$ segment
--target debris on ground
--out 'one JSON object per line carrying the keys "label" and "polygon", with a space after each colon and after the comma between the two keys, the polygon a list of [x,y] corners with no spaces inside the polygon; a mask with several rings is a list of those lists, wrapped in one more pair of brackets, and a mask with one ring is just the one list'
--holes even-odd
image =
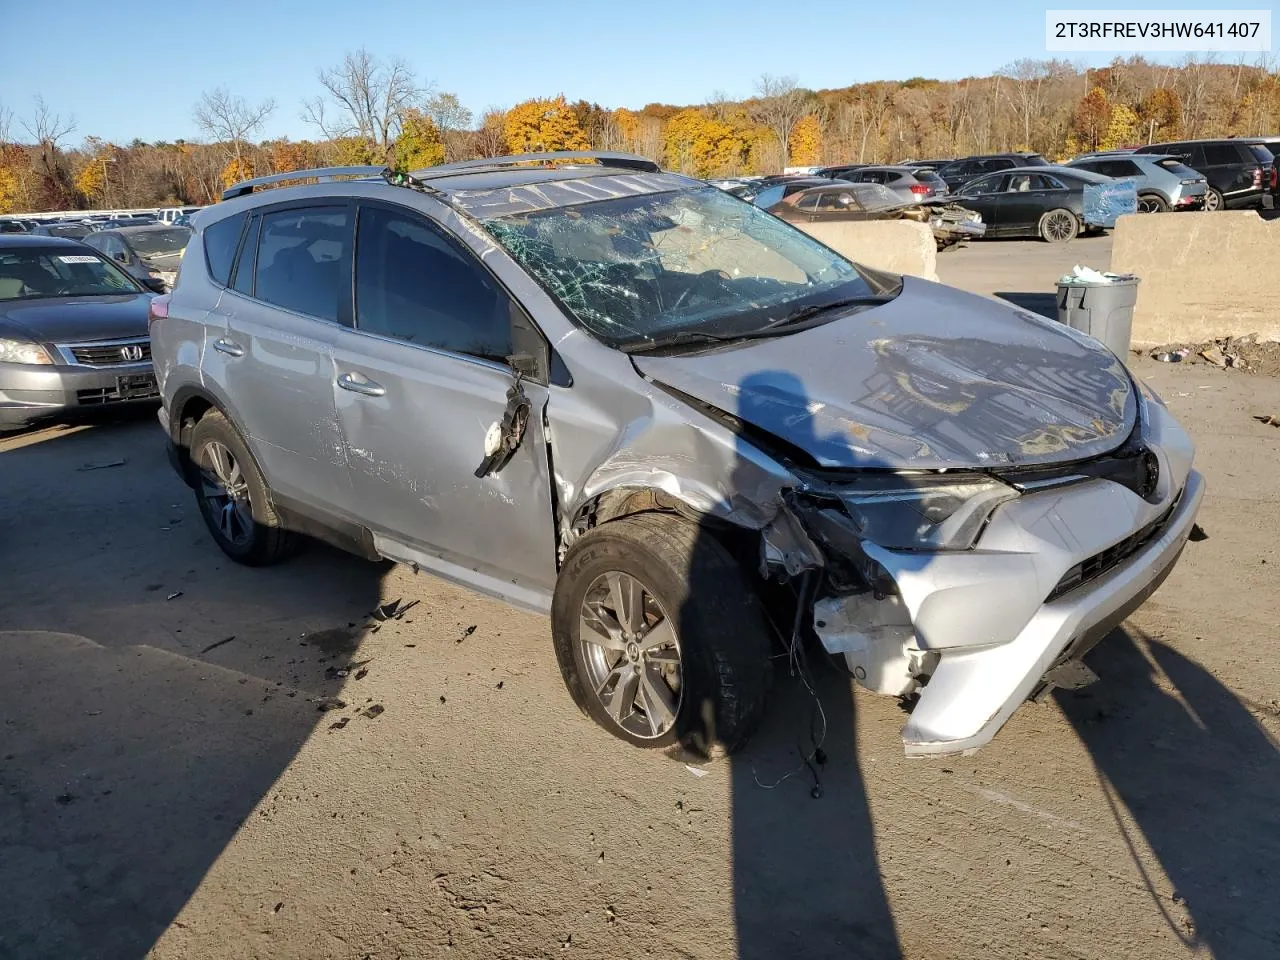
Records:
{"label": "debris on ground", "polygon": [[1219,346],[1214,343],[1199,351],[1199,355],[1208,362],[1216,366],[1223,367],[1228,367],[1228,359]]}
{"label": "debris on ground", "polygon": [[1150,351],[1148,355],[1159,362],[1181,362],[1204,363],[1222,368],[1233,369],[1271,376],[1280,376],[1280,341],[1265,340],[1254,334],[1237,337],[1223,337],[1200,343],[1177,343],[1160,346]]}
{"label": "debris on ground", "polygon": [[1207,534],[1199,524],[1195,523],[1193,526],[1188,538],[1192,542],[1201,542],[1209,539]]}
{"label": "debris on ground", "polygon": [[344,717],[329,725],[329,730],[341,730],[349,723],[350,719],[349,717]]}
{"label": "debris on ground", "polygon": [[201,655],[205,654],[236,639],[236,635],[232,635],[215,642],[202,649],[200,652]]}
{"label": "debris on ground", "polygon": [[690,764],[685,764],[685,769],[697,778],[702,778],[708,775],[709,771],[707,769],[694,766]]}
{"label": "debris on ground", "polygon": [[476,631],[477,625],[474,624],[469,626],[462,631],[461,636],[457,639],[456,643],[461,643]]}
{"label": "debris on ground", "polygon": [[374,704],[363,711],[362,710],[362,715],[367,718],[372,719],[376,718],[382,714],[385,710],[384,706],[380,704]]}
{"label": "debris on ground", "polygon": [[380,605],[369,615],[375,620],[382,622],[401,619],[407,611],[417,605],[421,601],[415,600],[406,603],[400,598]]}
{"label": "debris on ground", "polygon": [[1275,427],[1280,427],[1280,417],[1273,415],[1254,415],[1253,419],[1265,425],[1269,425]]}
{"label": "debris on ground", "polygon": [[76,800],[76,796],[69,792],[65,792],[56,796],[55,801],[60,805],[68,805]]}
{"label": "debris on ground", "polygon": [[127,459],[121,458],[120,459],[95,463],[87,463],[77,468],[77,472],[85,472],[112,468],[122,466],[127,463]]}
{"label": "debris on ground", "polygon": [[166,601],[171,601],[180,597],[183,596],[183,591],[176,591],[171,593],[166,597]]}
{"label": "debris on ground", "polygon": [[345,666],[330,666],[325,669],[325,678],[330,680],[335,679],[344,678],[354,671],[361,670],[355,679],[358,679],[368,671],[363,669],[368,663],[372,662],[372,658],[361,661],[348,662]]}
{"label": "debris on ground", "polygon": [[346,707],[345,701],[335,698],[321,698],[316,700],[318,712],[326,712],[337,709],[342,709]]}
{"label": "debris on ground", "polygon": [[354,679],[357,680],[363,679],[368,673],[367,668],[361,667],[354,675]]}

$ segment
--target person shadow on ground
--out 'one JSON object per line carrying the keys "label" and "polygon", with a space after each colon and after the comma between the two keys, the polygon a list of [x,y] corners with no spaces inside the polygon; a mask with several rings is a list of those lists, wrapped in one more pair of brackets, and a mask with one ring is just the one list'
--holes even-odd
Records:
{"label": "person shadow on ground", "polygon": [[[1250,711],[1279,714],[1274,705],[1247,705],[1202,667],[1159,639],[1127,624],[1114,632],[1088,656],[1091,666],[1105,681],[1078,691],[1055,691],[1055,698],[1092,756],[1100,783],[1155,908],[1189,952],[1206,950],[1219,960],[1250,960],[1280,956],[1280,890],[1276,880],[1280,854],[1280,744]],[[1141,852],[1144,840],[1169,882],[1151,876]]]}
{"label": "person shadow on ground", "polygon": [[[870,815],[856,749],[856,713],[850,676],[832,666],[813,634],[810,614],[806,609],[799,622],[796,658],[788,653],[795,623],[789,591],[801,588],[797,579],[762,596],[773,624],[773,683],[763,724],[748,746],[730,757],[733,906],[739,958],[750,960],[795,956],[878,959],[902,956],[881,878]],[[766,370],[740,382],[740,419],[752,422],[752,404],[785,404],[792,427],[813,435],[814,427],[801,381],[792,374]],[[703,571],[695,561],[689,575],[689,596],[694,600],[721,587],[717,571]],[[729,547],[747,567],[757,564],[758,537],[754,533]],[[729,482],[730,492],[749,488],[754,468],[741,456]],[[724,533],[704,524],[699,536],[724,539]],[[797,447],[808,443],[791,435]],[[739,439],[740,453],[749,441]]]}

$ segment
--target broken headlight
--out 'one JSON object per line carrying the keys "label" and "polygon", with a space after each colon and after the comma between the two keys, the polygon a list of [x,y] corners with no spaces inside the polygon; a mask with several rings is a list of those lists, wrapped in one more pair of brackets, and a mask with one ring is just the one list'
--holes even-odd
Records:
{"label": "broken headlight", "polygon": [[881,476],[868,476],[848,485],[841,485],[839,497],[850,517],[854,520],[861,538],[886,548],[905,550],[964,550],[972,547],[987,520],[998,505],[1019,495],[1017,490],[1005,483],[985,475],[927,474],[888,474]]}

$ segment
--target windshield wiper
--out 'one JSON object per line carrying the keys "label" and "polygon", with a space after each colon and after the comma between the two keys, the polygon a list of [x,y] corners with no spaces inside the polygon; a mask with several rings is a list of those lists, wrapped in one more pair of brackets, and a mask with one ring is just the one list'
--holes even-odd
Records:
{"label": "windshield wiper", "polygon": [[795,326],[826,312],[843,307],[884,304],[894,299],[894,295],[867,295],[800,307],[782,316],[769,321],[762,329],[743,335],[749,337],[768,336],[782,328]]}
{"label": "windshield wiper", "polygon": [[730,342],[742,339],[742,335],[722,336],[695,330],[685,330],[651,339],[621,345],[617,348],[627,354],[645,353],[668,347],[700,343],[717,343]]}

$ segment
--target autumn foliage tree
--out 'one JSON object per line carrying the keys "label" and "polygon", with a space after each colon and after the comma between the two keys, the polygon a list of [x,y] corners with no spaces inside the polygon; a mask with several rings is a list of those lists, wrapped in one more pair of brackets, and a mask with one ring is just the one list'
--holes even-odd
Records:
{"label": "autumn foliage tree", "polygon": [[791,130],[789,142],[789,157],[791,165],[800,166],[812,166],[820,163],[822,154],[822,132],[821,125],[817,116],[810,114],[801,118]]}
{"label": "autumn foliage tree", "polygon": [[503,134],[509,149],[515,153],[590,149],[590,143],[573,111],[562,95],[552,99],[532,99],[521,102],[506,112],[503,122]]}
{"label": "autumn foliage tree", "polygon": [[700,177],[713,177],[739,172],[743,166],[748,146],[746,139],[728,122],[717,119],[708,112],[696,108],[678,112],[668,120],[665,127],[664,158],[667,166]]}
{"label": "autumn foliage tree", "polygon": [[1094,87],[1078,103],[1073,114],[1071,132],[1075,142],[1085,151],[1095,151],[1101,148],[1101,144],[1110,122],[1112,108],[1106,92],[1101,87]]}
{"label": "autumn foliage tree", "polygon": [[415,170],[444,163],[445,148],[441,133],[432,118],[415,109],[407,110],[402,118],[400,132],[394,144],[395,166],[402,170]]}

